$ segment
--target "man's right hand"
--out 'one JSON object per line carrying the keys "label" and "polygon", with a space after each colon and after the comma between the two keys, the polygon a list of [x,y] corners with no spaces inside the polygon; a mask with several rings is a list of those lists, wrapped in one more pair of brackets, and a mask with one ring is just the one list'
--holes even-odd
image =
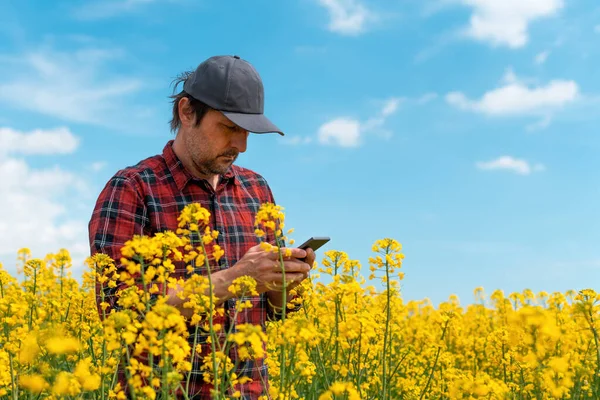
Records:
{"label": "man's right hand", "polygon": [[[266,250],[260,245],[256,245],[248,250],[246,254],[233,266],[229,270],[230,274],[232,280],[240,276],[249,276],[255,279],[257,286],[256,290],[259,294],[268,291],[282,291],[284,288],[283,275],[278,252]],[[282,247],[283,263],[285,271],[285,279],[288,283],[295,282],[299,282],[307,278],[311,266],[305,262],[301,260],[307,256],[307,252],[303,249],[293,248],[286,249]]]}

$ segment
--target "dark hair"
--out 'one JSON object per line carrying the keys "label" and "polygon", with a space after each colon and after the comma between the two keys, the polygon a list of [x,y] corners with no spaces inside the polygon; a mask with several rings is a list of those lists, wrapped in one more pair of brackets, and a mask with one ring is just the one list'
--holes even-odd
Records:
{"label": "dark hair", "polygon": [[[210,109],[210,107],[204,103],[194,98],[182,89],[179,93],[168,96],[172,99],[172,118],[169,123],[172,132],[177,132],[181,125],[181,121],[179,117],[179,101],[183,98],[188,98],[190,106],[196,115],[196,120],[195,125],[198,126],[204,116]],[[174,94],[179,83],[184,83],[193,72],[194,71],[187,71],[182,73],[173,80],[174,85],[173,92]]]}

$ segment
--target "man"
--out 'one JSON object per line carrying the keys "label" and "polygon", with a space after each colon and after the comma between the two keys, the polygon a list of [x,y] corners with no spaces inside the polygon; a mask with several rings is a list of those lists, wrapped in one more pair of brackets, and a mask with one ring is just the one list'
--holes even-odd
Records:
{"label": "man", "polygon": [[[239,154],[246,151],[249,132],[258,133],[284,133],[264,116],[264,89],[260,76],[251,64],[237,56],[214,56],[202,62],[195,71],[185,73],[175,82],[175,88],[183,82],[183,90],[174,96],[171,129],[177,133],[174,140],[168,141],[161,154],[150,157],[133,166],[121,170],[112,177],[99,195],[89,226],[91,253],[103,252],[117,262],[121,257],[120,250],[124,243],[136,234],[149,235],[166,230],[177,231],[177,216],[186,204],[198,202],[211,212],[211,228],[220,232],[217,241],[225,253],[212,277],[215,294],[226,310],[232,308],[235,301],[227,289],[236,277],[248,275],[256,280],[259,297],[252,299],[253,311],[239,313],[236,320],[226,319],[224,329],[228,330],[231,325],[247,323],[264,326],[267,319],[277,317],[282,306],[282,275],[273,253],[263,250],[254,231],[254,219],[260,204],[274,201],[270,187],[262,176],[250,170],[233,165]],[[254,362],[240,362],[239,376],[251,377],[252,382],[239,386],[243,399],[256,399],[263,393],[263,381],[267,380],[266,365],[261,360]],[[306,278],[315,258],[314,251],[292,248],[290,257],[285,259],[286,279],[296,285]],[[198,393],[198,398],[209,398],[209,387],[204,383],[196,360],[193,365],[192,387],[191,394]],[[169,303],[179,308],[185,316],[190,312],[183,307],[176,290],[169,289]],[[186,271],[181,267],[175,272],[174,277],[186,277]],[[117,300],[109,294],[108,302],[112,308]],[[229,356],[236,363],[236,355],[234,350]]]}

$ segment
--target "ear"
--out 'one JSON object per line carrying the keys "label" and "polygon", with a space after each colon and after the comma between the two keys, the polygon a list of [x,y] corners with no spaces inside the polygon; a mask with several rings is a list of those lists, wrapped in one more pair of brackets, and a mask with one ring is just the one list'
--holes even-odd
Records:
{"label": "ear", "polygon": [[189,99],[184,97],[179,100],[178,105],[178,112],[180,120],[183,126],[190,126],[194,124],[195,118],[195,114],[190,105]]}

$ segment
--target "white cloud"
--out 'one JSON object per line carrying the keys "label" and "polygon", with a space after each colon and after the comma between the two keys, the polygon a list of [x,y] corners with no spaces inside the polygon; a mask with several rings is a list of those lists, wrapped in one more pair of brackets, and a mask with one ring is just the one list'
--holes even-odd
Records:
{"label": "white cloud", "polygon": [[[361,123],[361,131],[365,132],[369,131],[373,131],[376,129],[381,133],[381,128],[384,124],[387,118],[397,112],[399,105],[406,99],[398,97],[392,97],[382,102],[381,107],[379,114],[375,116],[370,118],[363,123]],[[389,134],[384,132],[384,136],[389,136]]]}
{"label": "white cloud", "polygon": [[26,155],[43,154],[47,155],[52,154],[66,154],[73,153],[79,145],[79,138],[72,134],[68,128],[64,127],[60,127],[49,130],[45,130],[37,129],[30,132],[21,132],[10,128],[0,127],[0,154],[21,154]]}
{"label": "white cloud", "polygon": [[526,130],[530,132],[540,130],[542,130],[546,128],[551,124],[552,120],[552,119],[551,115],[547,115],[545,116],[544,116],[539,120],[535,122],[528,125],[527,124]]}
{"label": "white cloud", "polygon": [[91,170],[95,172],[98,172],[105,168],[107,164],[106,162],[95,162],[90,165]]}
{"label": "white cloud", "polygon": [[141,81],[136,77],[127,77],[121,78],[107,75],[107,61],[124,57],[122,52],[116,49],[85,48],[72,52],[60,52],[44,49],[31,51],[15,56],[4,57],[4,62],[0,63],[0,100],[9,106],[58,118],[72,122],[96,124],[111,127],[119,127],[122,122],[132,124],[135,118],[131,104],[127,105],[123,101],[125,97],[141,89]]}
{"label": "white cloud", "polygon": [[318,133],[319,142],[323,144],[333,144],[342,147],[357,147],[360,143],[360,122],[354,119],[342,117],[335,119],[324,124],[319,128]]}
{"label": "white cloud", "polygon": [[423,95],[416,100],[417,104],[422,105],[426,104],[434,100],[438,97],[437,93],[427,93]]}
{"label": "white cloud", "polygon": [[87,2],[82,6],[74,10],[73,14],[76,18],[83,19],[99,19],[113,17],[124,13],[128,13],[133,11],[144,5],[156,2],[158,0],[106,0],[102,1],[93,1]]}
{"label": "white cloud", "polygon": [[336,118],[322,125],[319,129],[317,134],[319,143],[327,145],[336,145],[342,147],[358,147],[361,143],[361,136],[366,133],[374,133],[384,138],[390,138],[392,133],[382,128],[387,118],[396,112],[400,103],[404,99],[393,97],[384,101],[378,114],[362,122],[357,119],[348,117],[342,117]]}
{"label": "white cloud", "polygon": [[529,40],[528,33],[528,27],[530,23],[539,19],[551,17],[559,12],[564,6],[564,0],[460,0],[462,4],[473,8],[469,26],[466,31],[467,35],[477,40],[490,42],[494,45],[503,45],[512,48],[519,48],[525,46]]}
{"label": "white cloud", "polygon": [[400,103],[401,99],[397,98],[390,98],[385,104],[381,112],[382,116],[386,117],[387,116],[391,115],[396,112],[397,108]]}
{"label": "white cloud", "polygon": [[[78,206],[89,201],[90,190],[83,177],[59,167],[43,168],[33,168],[23,159],[8,156],[0,158],[0,195],[0,238],[0,262],[13,273],[18,250],[23,247],[30,248],[34,257],[43,258],[46,254],[55,252],[62,248],[69,250],[73,259],[73,276],[80,276],[83,268],[82,263],[89,253],[87,234],[87,221],[76,213]],[[42,142],[50,143],[57,134],[53,131],[36,130],[38,139]],[[11,151],[21,152],[21,145],[11,145]],[[23,141],[27,141],[27,134],[18,133]]]}
{"label": "white cloud", "polygon": [[317,0],[321,5],[327,9],[330,17],[330,21],[328,27],[330,31],[345,35],[357,35],[365,31],[367,22],[373,19],[376,16],[357,0]]}
{"label": "white cloud", "polygon": [[519,80],[510,69],[504,77],[504,85],[486,92],[479,100],[470,100],[461,92],[451,92],[446,95],[446,101],[451,105],[463,110],[477,112],[492,116],[504,116],[533,115],[548,118],[553,112],[578,99],[580,93],[577,83],[571,80],[553,80],[545,85],[529,86]]}
{"label": "white cloud", "polygon": [[536,55],[535,59],[535,63],[539,65],[541,65],[545,63],[550,53],[549,51],[545,51]]}
{"label": "white cloud", "polygon": [[503,77],[503,82],[510,84],[517,83],[518,81],[518,79],[512,68],[508,68],[504,76]]}
{"label": "white cloud", "polygon": [[541,171],[545,170],[544,165],[540,164],[530,165],[530,163],[525,160],[514,158],[510,156],[501,156],[500,158],[485,162],[476,162],[476,167],[482,170],[506,170],[521,175],[528,175],[535,171]]}

